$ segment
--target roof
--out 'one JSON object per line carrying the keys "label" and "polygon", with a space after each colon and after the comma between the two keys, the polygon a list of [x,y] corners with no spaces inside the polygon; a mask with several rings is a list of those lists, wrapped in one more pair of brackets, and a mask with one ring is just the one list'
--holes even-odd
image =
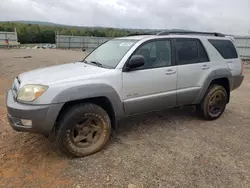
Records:
{"label": "roof", "polygon": [[152,39],[169,38],[198,38],[203,39],[201,38],[206,39],[221,39],[226,40],[230,39],[231,40],[230,38],[226,37],[207,36],[203,35],[138,35],[134,36],[131,36],[115,38],[116,39],[132,40],[136,40],[140,41],[138,40],[148,39],[148,40]]}
{"label": "roof", "polygon": [[136,35],[134,36],[128,36],[116,38],[117,39],[121,39],[134,40],[140,40],[147,37],[152,36],[156,36],[154,35]]}
{"label": "roof", "polygon": [[170,38],[175,37],[180,38],[178,37],[190,38],[193,36],[200,38],[224,38],[225,40],[225,35],[220,33],[212,32],[204,32],[186,31],[162,31],[158,33],[137,33],[131,34],[125,37],[121,37],[117,39],[124,39],[137,40],[141,40],[145,38]]}

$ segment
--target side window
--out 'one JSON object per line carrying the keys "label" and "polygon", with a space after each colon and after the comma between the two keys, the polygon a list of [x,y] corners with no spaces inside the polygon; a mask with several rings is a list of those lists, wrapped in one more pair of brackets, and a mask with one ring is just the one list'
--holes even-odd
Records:
{"label": "side window", "polygon": [[195,39],[176,39],[176,46],[177,60],[179,65],[191,64],[199,62],[199,55],[197,45],[197,43]]}
{"label": "side window", "polygon": [[146,49],[150,50],[152,46],[152,43],[148,43],[144,45],[140,48],[142,49]]}
{"label": "side window", "polygon": [[206,51],[203,46],[199,40],[197,40],[197,42],[199,53],[199,62],[209,62],[209,59]]}
{"label": "side window", "polygon": [[155,41],[149,42],[144,45],[138,48],[135,54],[136,55],[141,55],[143,56],[145,60],[145,64],[144,66],[139,68],[140,69],[146,69],[162,67],[171,66],[171,44],[170,40],[159,40]]}
{"label": "side window", "polygon": [[232,42],[228,40],[222,40],[212,39],[207,40],[212,44],[221,55],[224,59],[231,59],[238,58],[238,55],[236,50]]}
{"label": "side window", "polygon": [[207,53],[200,40],[196,39],[176,39],[176,49],[178,65],[194,64],[195,63],[209,62],[209,59]]}
{"label": "side window", "polygon": [[156,46],[155,42],[153,43],[152,44],[150,52],[150,55],[152,58],[156,58],[157,54],[156,53]]}

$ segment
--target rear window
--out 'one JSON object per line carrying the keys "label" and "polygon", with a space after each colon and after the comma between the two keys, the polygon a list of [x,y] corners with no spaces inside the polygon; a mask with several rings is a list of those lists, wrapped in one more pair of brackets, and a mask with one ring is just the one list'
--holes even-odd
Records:
{"label": "rear window", "polygon": [[214,46],[224,59],[233,59],[238,58],[238,55],[236,50],[232,42],[228,40],[223,40],[209,39],[208,41]]}

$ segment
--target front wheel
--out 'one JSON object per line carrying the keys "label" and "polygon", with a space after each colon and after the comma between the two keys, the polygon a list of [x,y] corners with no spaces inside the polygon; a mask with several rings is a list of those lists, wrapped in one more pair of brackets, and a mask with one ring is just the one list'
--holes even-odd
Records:
{"label": "front wheel", "polygon": [[56,140],[58,148],[64,153],[71,156],[77,157],[81,157],[89,155],[94,153],[100,150],[105,146],[109,139],[111,131],[111,124],[110,119],[106,111],[99,106],[94,104],[89,103],[87,104],[82,104],[74,106],[67,111],[60,119],[59,117],[59,123],[58,128],[56,134]]}
{"label": "front wheel", "polygon": [[196,108],[200,116],[201,115],[204,119],[209,120],[214,120],[220,117],[223,113],[226,107],[228,99],[228,95],[224,87],[219,85],[213,85],[211,86],[210,86],[204,98],[201,103],[202,104],[197,105]]}

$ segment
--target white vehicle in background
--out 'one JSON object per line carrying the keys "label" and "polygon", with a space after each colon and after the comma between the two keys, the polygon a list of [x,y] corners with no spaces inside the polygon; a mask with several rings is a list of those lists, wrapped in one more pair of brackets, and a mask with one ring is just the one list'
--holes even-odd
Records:
{"label": "white vehicle in background", "polygon": [[47,49],[55,49],[56,47],[56,45],[54,44],[42,44],[41,43],[40,48]]}

